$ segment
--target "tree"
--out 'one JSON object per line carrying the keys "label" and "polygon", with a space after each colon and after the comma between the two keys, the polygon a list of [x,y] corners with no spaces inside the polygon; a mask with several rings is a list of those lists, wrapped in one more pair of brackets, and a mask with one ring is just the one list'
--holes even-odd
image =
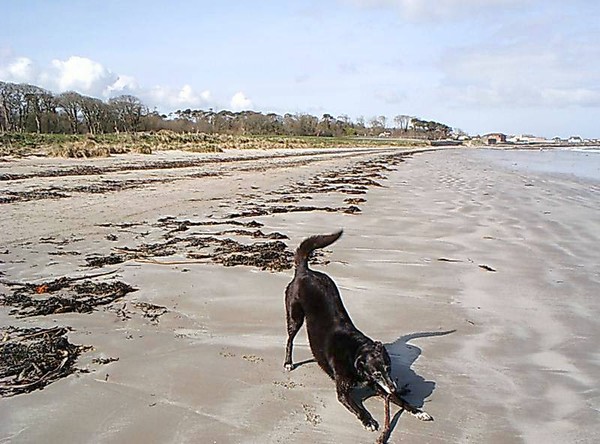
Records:
{"label": "tree", "polygon": [[35,93],[30,96],[31,103],[34,110],[34,117],[36,125],[36,129],[38,133],[43,132],[49,132],[58,131],[57,101],[55,96],[50,92],[41,88],[36,87]]}
{"label": "tree", "polygon": [[70,91],[60,94],[57,98],[57,102],[59,109],[61,109],[63,114],[66,116],[70,126],[72,134],[77,134],[79,131],[79,127],[82,118],[81,105],[83,97],[78,92]]}
{"label": "tree", "polygon": [[369,119],[369,124],[371,131],[371,135],[377,135],[381,133],[385,130],[385,123],[386,121],[385,116],[375,116]]}
{"label": "tree", "polygon": [[[334,136],[377,135],[387,130],[387,118],[383,115],[372,117],[366,127],[364,116],[359,116],[354,123],[349,116],[343,114],[335,118],[329,113],[322,114],[321,118],[305,113],[288,114],[264,113],[253,111],[234,112],[227,110],[216,111],[211,108],[207,110],[184,109],[163,116],[155,110],[151,112],[136,96],[126,95],[112,98],[107,102],[71,91],[56,95],[35,85],[0,82],[0,132],[70,132],[76,134],[86,132],[93,134],[122,131],[129,132],[162,129],[168,129],[179,132],[193,132],[261,135],[282,134],[297,136]],[[405,115],[396,115],[393,120],[396,128],[415,137],[434,139],[448,137],[452,131],[450,127],[439,122],[423,120]],[[456,129],[454,133],[459,134],[460,130]]]}
{"label": "tree", "polygon": [[411,123],[415,132],[420,133],[424,136],[429,139],[438,139],[447,138],[451,131],[451,127],[441,123],[433,121],[427,121],[416,118],[413,118]]}
{"label": "tree", "polygon": [[45,91],[43,89],[33,85],[25,84],[21,84],[20,87],[22,94],[24,106],[24,120],[22,123],[22,130],[26,131],[30,131],[34,130],[35,132],[40,133],[41,129],[42,99],[42,95]]}
{"label": "tree", "polygon": [[358,134],[365,135],[367,134],[367,132],[364,115],[363,117],[362,115],[357,117],[355,127]]}
{"label": "tree", "polygon": [[19,106],[19,96],[16,88],[18,85],[11,83],[0,82],[0,129],[3,131],[18,131],[17,119]]}
{"label": "tree", "polygon": [[292,114],[290,113],[286,113],[283,117],[283,129],[285,133],[286,134],[290,135],[294,135],[295,134],[295,130],[298,126],[298,122],[297,115]]}
{"label": "tree", "polygon": [[298,119],[299,127],[297,135],[305,136],[308,135],[316,135],[317,133],[318,118],[309,114],[298,114]]}
{"label": "tree", "polygon": [[332,125],[335,120],[331,114],[325,113],[320,120],[317,125],[317,136],[324,136],[329,137],[333,136]]}
{"label": "tree", "polygon": [[356,136],[356,129],[354,124],[348,115],[344,114],[338,116],[335,123],[336,125],[336,135],[352,136]]}
{"label": "tree", "polygon": [[109,121],[109,117],[108,106],[100,100],[95,98],[84,96],[80,96],[80,107],[82,116],[85,123],[90,134],[95,134],[104,132],[105,127]]}
{"label": "tree", "polygon": [[407,115],[398,115],[394,117],[394,122],[396,126],[396,128],[404,132],[407,132],[412,119],[412,117]]}
{"label": "tree", "polygon": [[455,137],[461,137],[468,136],[468,133],[465,131],[459,128],[454,128],[452,131],[452,135]]}
{"label": "tree", "polygon": [[108,103],[110,114],[111,112],[115,132],[123,131],[128,132],[138,131],[140,128],[140,124],[143,117],[148,114],[148,109],[137,97],[130,95],[123,95],[109,99]]}
{"label": "tree", "polygon": [[[13,131],[24,132],[29,130],[35,128],[36,117],[39,117],[39,111],[36,115],[37,94],[44,90],[36,86],[27,84],[18,84],[1,82],[0,87],[0,122],[1,128],[5,131]],[[31,122],[31,128],[27,127]]]}

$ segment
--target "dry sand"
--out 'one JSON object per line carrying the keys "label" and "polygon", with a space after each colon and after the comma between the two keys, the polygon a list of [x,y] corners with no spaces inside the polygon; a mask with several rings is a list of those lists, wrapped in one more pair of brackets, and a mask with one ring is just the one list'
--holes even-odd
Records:
{"label": "dry sand", "polygon": [[[390,171],[361,197],[337,192],[299,194],[299,205],[334,208],[347,206],[344,198],[366,197],[359,214],[317,211],[279,213],[246,218],[264,223],[261,231],[286,233],[291,250],[306,236],[345,227],[345,235],[325,253],[330,264],[317,266],[336,279],[348,310],[359,329],[386,344],[393,357],[394,373],[413,390],[408,399],[424,407],[436,420],[428,424],[405,414],[396,416],[390,442],[433,443],[591,443],[600,441],[600,357],[597,344],[600,333],[598,288],[600,283],[600,207],[598,183],[538,173],[516,173],[492,163],[471,150],[451,150],[416,153]],[[285,335],[283,291],[293,271],[271,272],[243,266],[229,267],[211,263],[160,265],[130,261],[105,268],[118,271],[117,277],[140,290],[90,314],[62,314],[16,319],[0,306],[0,326],[71,326],[70,342],[94,346],[76,364],[90,373],[75,373],[40,390],[0,400],[0,442],[23,443],[374,443],[378,434],[367,431],[337,400],[332,381],[312,362],[287,373],[282,369]],[[207,162],[186,168],[132,171],[126,167],[149,157],[123,156],[91,161],[32,159],[0,163],[0,173],[24,174],[84,165],[123,166],[123,170],[92,175],[33,178],[0,182],[0,191],[35,191],[139,180],[150,183],[104,194],[70,190],[66,198],[40,199],[2,204],[0,266],[5,280],[31,282],[98,271],[84,267],[86,254],[109,254],[112,247],[132,246],[166,234],[156,221],[165,215],[195,221],[215,220],[258,203],[275,206],[292,185],[396,151],[394,150],[229,152],[213,155],[161,153],[151,156],[154,161],[203,159]],[[167,312],[152,322],[134,303],[146,302],[166,307]],[[311,358],[303,329],[296,339],[295,362]],[[371,397],[364,404],[383,425],[383,401]],[[103,365],[91,362],[98,357],[119,357],[118,361]],[[193,227],[186,233],[217,232],[215,227]],[[140,223],[126,229],[98,224]],[[118,315],[122,307],[130,311],[129,318]],[[160,260],[186,259],[177,255]]]}

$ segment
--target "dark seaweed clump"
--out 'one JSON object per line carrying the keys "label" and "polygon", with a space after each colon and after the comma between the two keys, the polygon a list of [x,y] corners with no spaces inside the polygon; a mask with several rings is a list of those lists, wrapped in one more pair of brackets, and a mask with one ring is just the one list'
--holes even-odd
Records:
{"label": "dark seaweed clump", "polygon": [[263,270],[278,271],[286,270],[292,268],[293,254],[284,242],[278,241],[272,242],[262,242],[245,245],[235,242],[231,242],[218,247],[212,260],[226,266],[235,266],[239,265],[252,266],[259,268]]}
{"label": "dark seaweed clump", "polygon": [[93,311],[94,307],[108,304],[122,297],[136,289],[121,281],[97,282],[90,280],[75,283],[73,279],[61,278],[56,280],[39,284],[19,284],[17,289],[10,294],[0,295],[0,305],[13,306],[10,314],[24,317],[72,312],[87,313]]}
{"label": "dark seaweed clump", "polygon": [[76,371],[74,364],[79,355],[90,347],[71,344],[66,336],[68,331],[67,327],[41,328],[20,328],[11,326],[0,329],[0,396],[7,397],[30,392],[42,388],[59,379],[63,378]]}

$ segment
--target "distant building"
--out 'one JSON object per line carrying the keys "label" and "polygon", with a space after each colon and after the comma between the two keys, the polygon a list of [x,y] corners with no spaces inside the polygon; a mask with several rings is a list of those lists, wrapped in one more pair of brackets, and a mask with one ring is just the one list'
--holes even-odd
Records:
{"label": "distant building", "polygon": [[494,145],[500,143],[506,143],[507,137],[505,134],[499,133],[492,133],[482,136],[482,138],[487,145]]}
{"label": "distant building", "polygon": [[[549,143],[550,141],[546,138],[528,134],[524,134],[520,135],[516,135],[509,138],[507,142],[518,144],[532,144]],[[554,140],[556,141],[556,137]]]}
{"label": "distant building", "polygon": [[579,143],[583,143],[583,139],[579,136],[572,136],[568,139],[568,143],[573,143],[577,144]]}

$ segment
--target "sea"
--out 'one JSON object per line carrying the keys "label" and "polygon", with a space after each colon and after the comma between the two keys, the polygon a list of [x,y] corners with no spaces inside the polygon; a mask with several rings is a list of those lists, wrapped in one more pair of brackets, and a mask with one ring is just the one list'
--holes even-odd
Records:
{"label": "sea", "polygon": [[527,149],[523,150],[515,149],[508,150],[486,149],[478,151],[478,155],[508,168],[520,171],[529,171],[542,173],[557,174],[587,180],[600,182],[600,146],[588,146],[573,148],[544,148],[540,150]]}

